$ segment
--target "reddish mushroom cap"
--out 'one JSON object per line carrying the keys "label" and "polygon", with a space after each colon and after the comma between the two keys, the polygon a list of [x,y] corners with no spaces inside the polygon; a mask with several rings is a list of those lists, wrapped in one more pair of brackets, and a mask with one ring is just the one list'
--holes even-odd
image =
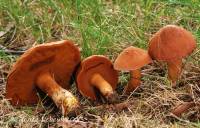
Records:
{"label": "reddish mushroom cap", "polygon": [[126,71],[135,70],[140,68],[147,64],[151,63],[152,61],[152,60],[147,52],[148,51],[146,51],[142,49],[131,46],[127,48],[122,51],[119,55],[115,61],[114,66],[115,69],[118,70],[122,70]]}
{"label": "reddish mushroom cap", "polygon": [[35,81],[38,74],[44,71],[48,71],[52,73],[56,82],[64,88],[68,88],[70,79],[75,67],[80,63],[80,53],[78,48],[71,41],[67,41],[63,40],[65,41],[61,41],[44,44],[39,45],[32,48],[31,48],[20,57],[13,67],[11,71],[8,76],[6,87],[6,97],[7,99],[11,99],[11,103],[14,105],[24,105],[33,104],[38,102],[38,98],[36,92],[36,88]]}
{"label": "reddish mushroom cap", "polygon": [[181,27],[180,27],[173,25],[167,25],[159,30],[150,40],[149,44],[149,48],[148,51],[150,56],[154,59],[163,61],[176,59],[180,59],[192,53],[192,52],[196,47],[196,42],[192,34],[188,31]]}
{"label": "reddish mushroom cap", "polygon": [[96,100],[96,95],[94,90],[94,86],[90,84],[90,81],[93,75],[96,73],[100,74],[112,87],[114,89],[116,88],[118,81],[118,72],[115,70],[113,68],[112,62],[107,58],[103,56],[99,55],[94,55],[92,56],[91,56],[82,61],[78,71],[77,74],[76,80],[78,88],[81,94],[94,100]]}

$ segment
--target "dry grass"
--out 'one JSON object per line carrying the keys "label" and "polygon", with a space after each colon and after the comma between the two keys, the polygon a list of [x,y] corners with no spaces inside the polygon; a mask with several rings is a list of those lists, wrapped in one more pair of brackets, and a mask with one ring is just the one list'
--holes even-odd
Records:
{"label": "dry grass", "polygon": [[[84,108],[80,114],[71,120],[81,120],[86,122],[95,123],[93,124],[88,124],[93,127],[97,127],[99,125],[103,125],[108,128],[120,128],[118,127],[131,128],[133,127],[138,128],[144,128],[148,127],[153,128],[157,127],[161,128],[176,127],[183,127],[188,128],[199,127],[198,121],[200,118],[200,111],[199,106],[196,106],[187,112],[183,114],[181,118],[177,118],[172,116],[170,112],[176,105],[180,104],[184,101],[198,100],[200,98],[199,94],[200,90],[199,86],[200,68],[194,63],[189,62],[185,64],[185,69],[183,72],[182,77],[176,89],[171,88],[166,78],[165,69],[163,64],[155,63],[151,65],[146,66],[143,70],[143,82],[141,87],[139,88],[129,96],[121,96],[121,102],[123,101],[134,102],[127,108],[129,109],[119,111],[115,110],[105,109],[99,109],[91,102],[84,98],[80,97],[81,102]],[[41,105],[30,107],[24,107],[16,108],[10,105],[8,101],[4,99],[5,89],[6,76],[10,67],[9,62],[1,61],[1,76],[0,115],[0,127],[9,127],[13,126],[20,127],[39,127],[58,126],[60,120],[65,120],[69,118],[62,118],[59,112],[53,113],[50,112],[52,107],[45,108]],[[119,83],[119,87],[118,92],[121,92],[122,85],[124,85],[126,81],[123,80],[126,75],[122,75],[121,80],[125,82]],[[194,59],[199,57],[199,55],[194,55],[186,61],[193,61]],[[76,90],[74,87],[73,90],[76,94]]]}

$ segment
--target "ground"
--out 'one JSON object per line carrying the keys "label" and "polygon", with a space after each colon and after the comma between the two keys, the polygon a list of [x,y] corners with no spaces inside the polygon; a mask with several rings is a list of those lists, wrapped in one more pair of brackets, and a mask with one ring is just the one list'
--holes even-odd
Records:
{"label": "ground", "polygon": [[[33,0],[0,0],[0,44],[8,49],[12,49],[16,51],[23,51],[35,45],[52,41],[66,39],[70,39],[77,43],[81,50],[82,58],[95,54],[102,54],[108,57],[113,61],[115,60],[117,55],[125,48],[129,46],[134,46],[147,49],[150,37],[163,26],[169,24],[179,25],[192,32],[196,39],[198,47],[193,54],[184,60],[184,69],[177,88],[172,88],[167,79],[167,73],[165,64],[156,62],[147,66],[142,69],[143,78],[142,86],[129,96],[120,96],[121,102],[127,101],[131,103],[126,110],[117,110],[112,106],[95,107],[96,104],[82,97],[77,91],[74,85],[72,87],[72,92],[79,97],[81,103],[84,108],[78,116],[69,120],[77,120],[92,123],[91,127],[103,126],[107,128],[148,128],[177,128],[189,128],[200,127],[200,111],[199,106],[195,106],[185,113],[179,118],[172,117],[170,111],[177,105],[185,101],[196,101],[199,99],[200,65],[200,51],[199,47],[200,31],[200,0],[62,0],[58,1],[54,0]],[[37,106],[26,106],[17,108],[11,105],[4,97],[5,92],[6,76],[19,55],[7,54],[1,50],[0,53],[0,127],[53,127],[61,125],[66,125],[66,122],[70,123],[67,117],[63,118],[59,112],[52,113],[51,104],[48,108],[43,106],[39,102]],[[118,91],[121,95],[122,89],[128,80],[128,73],[121,73]]]}

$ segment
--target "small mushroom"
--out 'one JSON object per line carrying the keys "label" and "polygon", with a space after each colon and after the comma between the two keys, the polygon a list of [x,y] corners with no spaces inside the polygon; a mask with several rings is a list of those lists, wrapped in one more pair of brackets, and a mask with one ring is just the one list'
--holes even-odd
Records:
{"label": "small mushroom", "polygon": [[140,68],[152,62],[151,58],[150,57],[146,51],[142,49],[131,46],[122,51],[117,58],[114,63],[114,69],[118,70],[129,71],[130,71],[130,74],[131,78],[127,86],[125,87],[124,92],[126,94],[128,94],[134,90],[139,86],[140,86],[141,82],[141,73]]}
{"label": "small mushroom", "polygon": [[91,56],[82,61],[80,66],[78,70],[76,79],[77,85],[79,90],[82,95],[87,97],[93,100],[97,100],[97,96],[95,92],[95,88],[110,102],[115,102],[117,97],[116,98],[117,95],[115,91],[114,91],[117,85],[118,81],[118,72],[115,70],[113,68],[112,62],[107,58],[103,56],[99,55],[94,55],[92,56]]}
{"label": "small mushroom", "polygon": [[80,53],[78,48],[71,41],[67,41],[63,40],[65,41],[61,41],[44,44],[39,45],[31,48],[22,55],[15,64],[12,69],[8,76],[6,87],[6,98],[10,100],[13,105],[28,105],[35,104],[39,101],[37,94],[36,87],[40,89],[48,95],[62,111],[62,114],[65,115],[74,110],[80,105],[76,97],[71,93],[65,89],[69,89],[69,82],[71,78],[73,72],[75,68],[80,62]]}
{"label": "small mushroom", "polygon": [[182,67],[182,59],[192,53],[193,51],[196,47],[196,42],[192,34],[188,31],[181,27],[180,27],[173,25],[168,25],[162,28],[150,39],[148,52],[152,59],[160,61],[164,61],[167,63],[168,69],[168,78],[169,78],[171,82],[173,87],[177,86],[176,85],[176,82],[179,78],[181,73]]}

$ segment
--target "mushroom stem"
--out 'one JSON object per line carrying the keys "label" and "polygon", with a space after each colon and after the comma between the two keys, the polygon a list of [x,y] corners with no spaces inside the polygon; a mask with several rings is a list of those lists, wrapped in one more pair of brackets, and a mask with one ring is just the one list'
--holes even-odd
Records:
{"label": "mushroom stem", "polygon": [[172,84],[172,87],[175,87],[176,86],[176,82],[179,78],[182,70],[182,59],[175,59],[177,60],[169,61],[167,62],[168,70],[168,77]]}
{"label": "mushroom stem", "polygon": [[90,82],[91,82],[92,85],[96,87],[107,100],[111,101],[115,100],[115,95],[116,95],[112,87],[100,74],[97,73],[93,75]]}
{"label": "mushroom stem", "polygon": [[141,85],[141,79],[140,81],[141,77],[141,73],[140,69],[136,69],[138,70],[134,70],[130,71],[130,82],[129,80],[128,84],[124,89],[124,94],[129,94],[139,86]]}
{"label": "mushroom stem", "polygon": [[76,97],[70,92],[64,89],[60,86],[57,83],[53,78],[49,72],[46,72],[39,75],[36,81],[37,86],[43,91],[50,97],[52,98],[52,99],[55,103],[58,108],[61,109],[63,115],[66,115],[70,112],[74,111],[78,106],[79,108],[79,103]]}

